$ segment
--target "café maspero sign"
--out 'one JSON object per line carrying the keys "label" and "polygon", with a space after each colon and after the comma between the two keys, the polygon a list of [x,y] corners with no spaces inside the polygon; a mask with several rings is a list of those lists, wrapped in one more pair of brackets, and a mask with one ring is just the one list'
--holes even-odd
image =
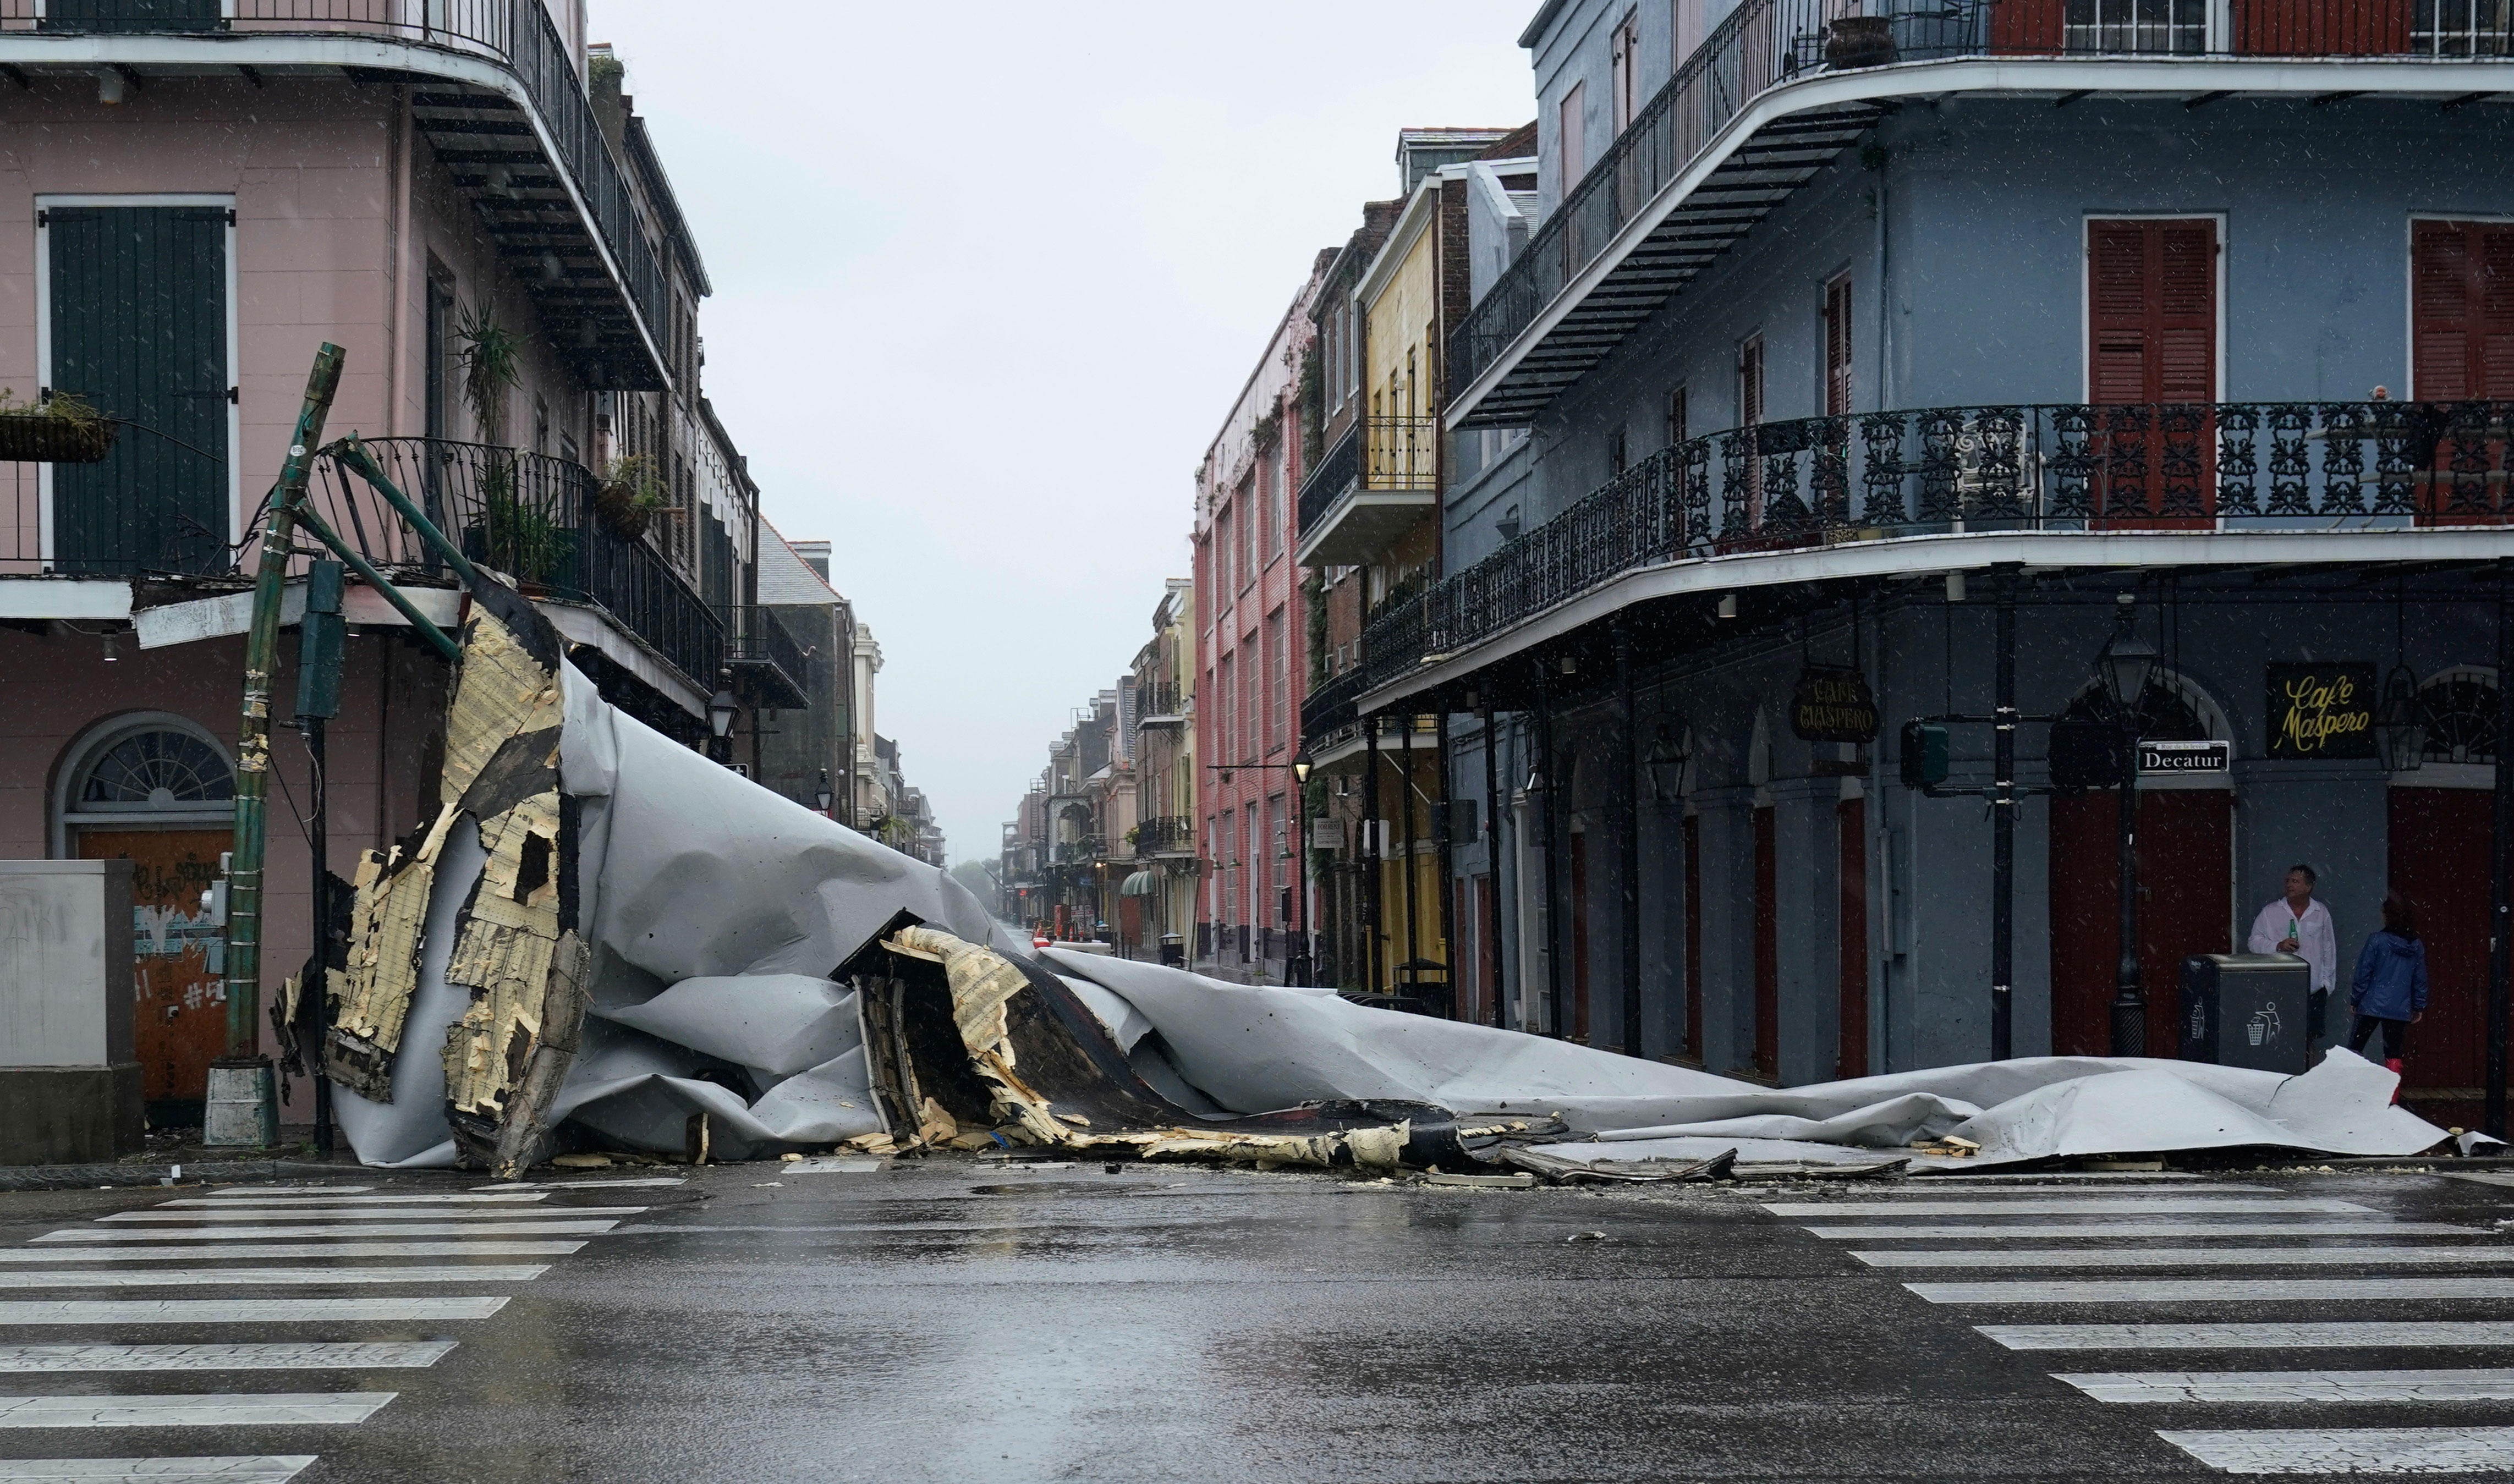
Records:
{"label": "caf\u00e9 maspero sign", "polygon": [[1879,716],[1875,699],[1863,675],[1853,668],[1809,666],[1803,671],[1795,691],[1791,713],[1792,730],[1800,740],[1818,742],[1860,743],[1872,742],[1878,734]]}
{"label": "caf\u00e9 maspero sign", "polygon": [[2274,759],[2368,759],[2377,755],[2373,722],[2377,699],[2376,666],[2370,662],[2335,662],[2318,664],[2271,663],[2266,670],[2268,756]]}

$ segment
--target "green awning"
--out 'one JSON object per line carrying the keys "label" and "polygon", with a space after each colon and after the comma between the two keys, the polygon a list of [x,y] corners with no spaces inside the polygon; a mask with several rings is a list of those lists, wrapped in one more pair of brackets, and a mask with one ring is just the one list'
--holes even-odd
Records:
{"label": "green awning", "polygon": [[1156,894],[1155,873],[1148,868],[1131,872],[1120,885],[1119,894],[1124,897],[1148,897]]}

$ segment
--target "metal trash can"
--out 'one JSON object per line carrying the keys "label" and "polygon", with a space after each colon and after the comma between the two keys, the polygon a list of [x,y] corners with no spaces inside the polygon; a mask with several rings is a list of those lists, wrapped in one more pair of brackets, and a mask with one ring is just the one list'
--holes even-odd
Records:
{"label": "metal trash can", "polygon": [[1158,962],[1165,967],[1186,968],[1185,942],[1180,934],[1162,934],[1158,940]]}
{"label": "metal trash can", "polygon": [[2308,1068],[2312,1029],[2309,1021],[2310,967],[2295,954],[2193,954],[2182,961],[2179,1054],[2183,1060],[2291,1074],[2300,1074]]}

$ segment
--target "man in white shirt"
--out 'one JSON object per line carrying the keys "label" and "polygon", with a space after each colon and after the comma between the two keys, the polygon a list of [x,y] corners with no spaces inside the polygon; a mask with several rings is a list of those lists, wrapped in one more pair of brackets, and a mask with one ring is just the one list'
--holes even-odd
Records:
{"label": "man in white shirt", "polygon": [[2324,1039],[2324,1021],[2330,994],[2335,983],[2336,957],[2335,929],[2327,907],[2312,896],[2318,877],[2310,866],[2299,862],[2288,869],[2284,898],[2263,907],[2250,933],[2248,947],[2252,953],[2289,953],[2305,958],[2310,972],[2309,1019],[2313,1040]]}

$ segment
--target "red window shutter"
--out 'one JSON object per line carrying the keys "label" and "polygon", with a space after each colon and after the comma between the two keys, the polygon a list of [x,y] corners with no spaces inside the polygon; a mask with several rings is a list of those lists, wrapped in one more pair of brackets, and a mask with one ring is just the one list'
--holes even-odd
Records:
{"label": "red window shutter", "polygon": [[1760,337],[1754,337],[1740,346],[1739,367],[1739,421],[1742,426],[1760,425],[1764,420],[1764,392],[1763,342]]}
{"label": "red window shutter", "polygon": [[1849,414],[1851,398],[1851,336],[1850,284],[1847,275],[1835,280],[1827,286],[1825,316],[1826,345],[1825,411],[1830,417]]}
{"label": "red window shutter", "polygon": [[2514,400],[2514,225],[2491,224],[2475,228],[2480,241],[2478,298],[2482,316],[2477,394],[2489,400]]}
{"label": "red window shutter", "polygon": [[2153,232],[2158,262],[2157,383],[2150,397],[2160,402],[2198,403],[2214,401],[2216,382],[2214,361],[2216,331],[2216,244],[2212,221],[2156,223]]}
{"label": "red window shutter", "polygon": [[2064,0],[2009,0],[1991,7],[1992,50],[2000,54],[2049,54],[2061,51]]}
{"label": "red window shutter", "polygon": [[2472,268],[2468,226],[2462,222],[2417,221],[2413,230],[2413,397],[2429,401],[2457,401],[2475,394],[2470,366],[2473,338]]}
{"label": "red window shutter", "polygon": [[2213,222],[2205,221],[2105,221],[2089,226],[2089,399],[2098,404],[2149,402],[2204,403],[2215,399],[2216,245]]}

